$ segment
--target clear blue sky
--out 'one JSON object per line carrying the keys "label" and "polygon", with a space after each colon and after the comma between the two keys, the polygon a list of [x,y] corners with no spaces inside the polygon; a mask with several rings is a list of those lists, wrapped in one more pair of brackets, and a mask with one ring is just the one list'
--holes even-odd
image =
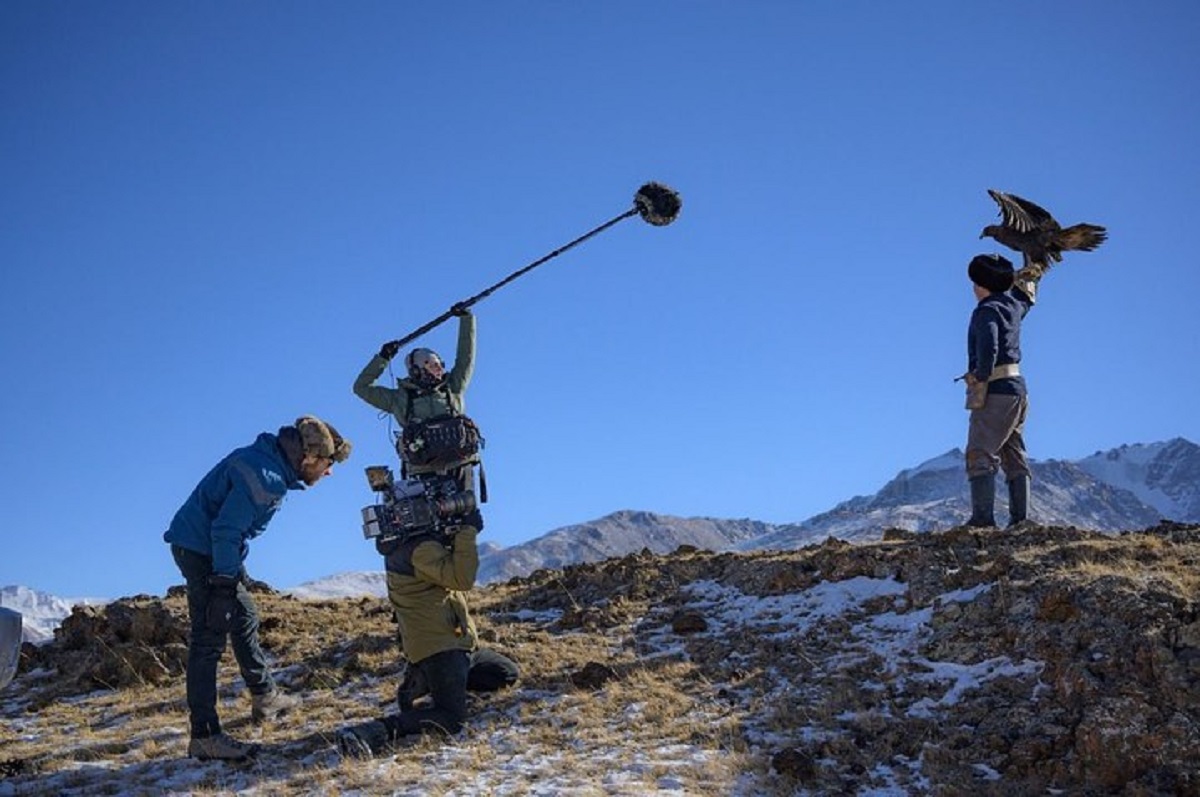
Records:
{"label": "clear blue sky", "polygon": [[[997,214],[986,188],[1008,190],[1043,204],[1062,221],[1106,224],[1111,241],[1054,269],[1025,328],[1025,368],[1033,400],[1027,435],[1034,458],[1074,458],[1124,443],[1199,437],[1194,209],[1200,193],[1200,6],[1192,2],[914,2],[458,2],[70,2],[15,0],[0,4],[0,245],[5,311],[0,317],[0,405],[6,456],[0,488],[0,580],[68,596],[159,593],[180,580],[160,533],[201,475],[228,451],[307,412],[327,418],[355,443],[354,457],[313,490],[294,494],[251,550],[249,572],[279,587],[382,563],[360,534],[360,508],[372,500],[361,468],[393,461],[387,424],[349,390],[354,377],[383,340],[396,337],[627,208],[641,183],[658,179],[681,191],[685,209],[675,225],[659,229],[630,218],[478,304],[479,356],[467,406],[487,435],[487,540],[507,546],[626,507],[680,515],[800,521],[965,441],[966,416],[954,377],[965,369],[965,326],[974,302],[964,268],[971,255],[997,246],[976,236]],[[420,341],[452,357],[453,322]]]}

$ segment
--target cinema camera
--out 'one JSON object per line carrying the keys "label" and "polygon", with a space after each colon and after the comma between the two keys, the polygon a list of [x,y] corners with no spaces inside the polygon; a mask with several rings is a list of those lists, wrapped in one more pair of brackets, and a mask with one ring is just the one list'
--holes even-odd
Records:
{"label": "cinema camera", "polygon": [[372,490],[380,494],[382,502],[362,508],[364,538],[385,542],[410,536],[417,533],[439,532],[446,526],[477,508],[474,492],[461,490],[457,480],[449,477],[429,479],[410,479],[397,482],[388,466],[371,466],[366,468],[367,479]]}

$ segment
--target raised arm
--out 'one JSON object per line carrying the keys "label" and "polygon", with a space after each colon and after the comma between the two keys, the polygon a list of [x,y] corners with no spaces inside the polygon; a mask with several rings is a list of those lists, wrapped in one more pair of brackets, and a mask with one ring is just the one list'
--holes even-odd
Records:
{"label": "raised arm", "polygon": [[[384,356],[387,344],[385,344],[385,349],[371,358],[355,380],[353,386],[353,393],[372,406],[378,409],[396,414],[396,408],[397,402],[405,401],[406,397],[402,391],[372,384],[384,373],[390,358]],[[403,412],[396,416],[403,417]],[[391,352],[393,357],[396,352]]]}
{"label": "raised arm", "polygon": [[464,310],[458,314],[459,324],[457,346],[454,365],[447,378],[447,384],[451,391],[461,396],[465,391],[473,374],[476,349],[476,321],[474,315],[468,310]]}

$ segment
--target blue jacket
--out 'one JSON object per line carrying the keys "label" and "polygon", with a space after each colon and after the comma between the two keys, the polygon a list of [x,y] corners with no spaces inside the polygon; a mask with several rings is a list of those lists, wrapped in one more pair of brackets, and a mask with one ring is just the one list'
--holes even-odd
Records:
{"label": "blue jacket", "polygon": [[[1008,292],[992,293],[980,300],[971,317],[968,332],[968,371],[982,381],[987,381],[994,367],[1000,365],[1019,363],[1021,359],[1020,338],[1022,320],[1032,305],[1021,291],[1013,290]],[[1020,376],[998,379],[989,383],[988,393],[1023,395],[1027,392],[1024,379]]]}
{"label": "blue jacket", "polygon": [[263,432],[252,445],[234,450],[207,473],[177,512],[164,536],[164,541],[212,558],[214,574],[235,577],[240,576],[243,561],[248,553],[248,542],[262,533],[282,503],[287,490],[305,488],[279,446],[276,435]]}

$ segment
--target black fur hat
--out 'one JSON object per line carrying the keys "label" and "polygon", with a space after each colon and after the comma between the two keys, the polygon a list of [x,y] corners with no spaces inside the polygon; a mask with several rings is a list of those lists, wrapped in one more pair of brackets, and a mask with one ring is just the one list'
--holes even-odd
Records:
{"label": "black fur hat", "polygon": [[972,282],[992,292],[1003,292],[1008,290],[1014,285],[1014,268],[1012,263],[1004,257],[997,254],[982,254],[974,257],[969,263],[968,274]]}

